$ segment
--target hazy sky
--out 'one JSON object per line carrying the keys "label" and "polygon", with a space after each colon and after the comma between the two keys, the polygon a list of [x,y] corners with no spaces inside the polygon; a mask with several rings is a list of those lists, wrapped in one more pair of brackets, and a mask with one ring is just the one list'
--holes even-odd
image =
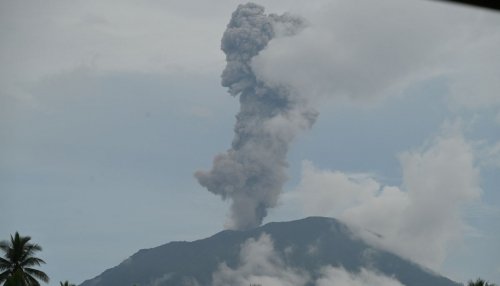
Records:
{"label": "hazy sky", "polygon": [[[51,286],[65,280],[78,284],[117,264],[140,249],[157,246],[172,240],[195,240],[222,231],[230,206],[200,186],[193,175],[195,171],[209,169],[215,155],[229,149],[239,103],[220,84],[220,75],[226,64],[219,43],[232,13],[240,2],[227,0],[216,1],[15,1],[1,0],[0,11],[0,240],[17,231],[30,236],[45,249],[39,255],[48,263],[41,268],[51,276]],[[308,26],[295,36],[275,38],[252,62],[252,69],[262,82],[291,86],[306,104],[320,113],[313,128],[299,133],[288,154],[288,179],[277,207],[271,210],[264,222],[302,218],[308,215],[334,216],[360,229],[381,233],[385,239],[372,242],[461,282],[480,276],[500,284],[500,80],[500,13],[420,0],[348,1],[309,1],[271,0],[255,1],[271,13],[291,12],[304,18]]]}

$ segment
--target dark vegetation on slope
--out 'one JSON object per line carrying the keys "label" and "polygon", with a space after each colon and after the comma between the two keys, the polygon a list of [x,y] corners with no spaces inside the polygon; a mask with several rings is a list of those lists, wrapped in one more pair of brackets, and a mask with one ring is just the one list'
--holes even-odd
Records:
{"label": "dark vegetation on slope", "polygon": [[[106,271],[93,279],[85,281],[81,286],[97,286],[148,285],[161,278],[161,285],[181,285],[189,279],[195,278],[200,285],[210,285],[212,280],[212,274],[217,270],[220,263],[225,262],[229,267],[234,268],[238,267],[241,244],[251,237],[256,239],[263,233],[269,234],[272,238],[276,252],[280,254],[287,265],[307,270],[314,278],[320,268],[327,265],[340,266],[351,272],[357,272],[363,267],[375,270],[397,279],[406,286],[432,285],[437,286],[453,286],[462,285],[430,272],[416,264],[385,251],[376,248],[355,237],[345,225],[335,219],[320,217],[310,217],[296,221],[271,223],[248,231],[236,231],[228,230],[220,232],[211,237],[191,242],[173,242],[154,248],[141,250],[119,265]],[[293,251],[285,256],[285,249],[291,247]],[[313,253],[309,252],[312,245],[318,250]]]}

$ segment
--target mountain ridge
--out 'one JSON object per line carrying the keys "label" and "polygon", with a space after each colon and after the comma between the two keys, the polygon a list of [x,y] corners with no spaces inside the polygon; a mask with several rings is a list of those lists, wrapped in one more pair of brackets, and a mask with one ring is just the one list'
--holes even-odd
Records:
{"label": "mountain ridge", "polygon": [[[440,285],[447,286],[455,286],[462,285],[436,274],[415,263],[369,244],[355,235],[347,225],[333,218],[319,217],[308,217],[303,219],[285,222],[271,222],[256,228],[242,231],[234,230],[224,230],[206,238],[192,241],[174,241],[156,247],[140,250],[118,265],[105,271],[94,278],[85,281],[79,286],[152,285],[156,286],[185,285],[212,285],[213,275],[223,263],[233,270],[240,266],[240,252],[243,244],[251,239],[255,240],[264,234],[269,235],[273,242],[274,249],[286,265],[310,273],[312,280],[305,285],[314,285],[313,281],[319,277],[318,270],[325,266],[341,267],[350,272],[356,273],[365,268],[372,269],[386,276],[395,278],[406,286]],[[311,255],[311,248],[316,248],[317,252]]]}

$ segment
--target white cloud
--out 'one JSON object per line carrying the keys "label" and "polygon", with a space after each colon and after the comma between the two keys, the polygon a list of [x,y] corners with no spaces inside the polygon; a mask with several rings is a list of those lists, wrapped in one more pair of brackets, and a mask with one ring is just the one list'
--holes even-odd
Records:
{"label": "white cloud", "polygon": [[259,284],[269,286],[297,286],[304,285],[309,279],[308,275],[298,270],[288,267],[284,263],[275,251],[271,237],[267,234],[263,234],[257,240],[253,239],[247,240],[242,246],[240,254],[240,261],[241,265],[236,270],[229,267],[224,263],[220,265],[218,271],[213,274],[213,286],[219,286],[231,285],[238,286],[246,286],[252,284]]}
{"label": "white cloud", "polygon": [[[271,236],[267,234],[262,234],[257,240],[253,239],[249,239],[242,245],[240,253],[240,265],[237,269],[233,269],[222,263],[219,268],[213,275],[213,286],[224,286],[228,285],[239,286],[247,286],[253,284],[269,286],[299,286],[311,282],[310,278],[310,274],[303,270],[291,268],[285,264],[275,250]],[[363,268],[357,273],[351,273],[342,268],[333,267],[329,265],[326,265],[319,271],[320,277],[313,283],[318,286],[341,286],[346,285],[355,286],[359,285],[390,286],[399,286],[403,284],[392,278]]]}
{"label": "white cloud", "polygon": [[316,286],[364,286],[368,285],[375,286],[403,286],[400,282],[393,278],[378,274],[372,271],[362,268],[360,272],[356,274],[348,272],[342,268],[326,267],[321,270],[322,277],[316,281]]}
{"label": "white cloud", "polygon": [[382,247],[434,269],[438,268],[445,259],[447,250],[451,243],[458,242],[464,233],[466,226],[461,216],[461,209],[467,203],[479,198],[480,193],[479,180],[479,170],[475,165],[475,159],[472,148],[459,132],[453,131],[439,136],[427,145],[419,150],[403,153],[400,157],[403,174],[403,183],[401,187],[383,186],[373,176],[348,174],[336,171],[320,170],[313,167],[311,163],[304,163],[302,179],[296,191],[300,200],[304,201],[304,211],[309,215],[325,215],[339,217],[351,225],[360,229],[381,234],[381,238],[374,236],[368,232],[360,232],[365,238]]}
{"label": "white cloud", "polygon": [[149,285],[152,286],[159,286],[165,283],[166,282],[171,279],[174,274],[175,273],[166,273],[160,277],[153,280]]}
{"label": "white cloud", "polygon": [[[444,37],[442,21],[436,22],[439,9],[416,1],[398,5],[397,1],[378,1],[374,3],[370,1],[362,1],[362,8],[347,1],[337,1],[333,2],[322,2],[322,10],[310,11],[311,15],[305,15],[311,26],[295,36],[273,40],[269,45],[253,62],[253,68],[264,80],[275,83],[289,84],[308,96],[312,94],[360,99],[367,99],[383,95],[383,91],[422,68],[436,51],[438,44]],[[426,21],[422,21],[421,16],[426,13]]]}
{"label": "white cloud", "polygon": [[[309,214],[327,214],[333,216],[338,216],[346,209],[367,199],[380,188],[380,184],[368,174],[346,174],[338,171],[320,170],[315,167],[312,162],[304,161],[302,165],[302,178],[296,190],[298,193],[303,194],[300,199],[303,204],[305,212]],[[314,195],[308,195],[313,189]]]}
{"label": "white cloud", "polygon": [[[317,1],[313,4],[300,1],[274,1],[263,2],[270,12],[280,13],[288,10],[301,15],[310,23],[310,27],[294,37],[276,39],[254,60],[254,69],[267,81],[290,84],[309,96],[316,94],[363,100],[386,96],[392,90],[400,90],[416,79],[442,73],[450,77],[450,83],[456,102],[469,107],[483,107],[491,104],[500,105],[500,85],[494,76],[500,72],[499,55],[496,51],[500,41],[500,21],[496,14],[478,9],[470,9],[426,1],[410,1],[382,0],[377,2],[362,0],[355,5],[349,1]],[[225,59],[220,49],[220,39],[231,13],[239,2],[234,0],[224,0],[219,6],[199,1],[192,2],[170,1],[164,3],[125,1],[106,1],[75,1],[70,5],[62,1],[52,0],[43,4],[15,2],[2,3],[0,22],[2,92],[19,93],[19,84],[84,66],[99,70],[178,73],[187,72],[221,72]]]}
{"label": "white cloud", "polygon": [[325,97],[362,102],[371,101],[397,93],[420,80],[443,75],[449,78],[453,103],[470,108],[500,104],[500,85],[494,76],[500,73],[498,46],[500,39],[500,21],[496,14],[478,9],[470,9],[459,6],[425,1],[407,1],[386,0],[382,1],[360,1],[355,5],[349,1],[321,1],[298,12],[309,21],[310,26],[294,37],[279,38],[270,42],[269,46],[254,59],[253,68],[260,78],[270,83],[290,85],[307,97]]}

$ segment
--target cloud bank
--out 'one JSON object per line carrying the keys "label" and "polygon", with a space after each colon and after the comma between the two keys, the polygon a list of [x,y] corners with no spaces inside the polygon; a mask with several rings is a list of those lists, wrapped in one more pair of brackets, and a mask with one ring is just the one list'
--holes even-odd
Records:
{"label": "cloud bank", "polygon": [[322,269],[321,273],[322,277],[316,281],[316,286],[364,286],[368,285],[379,286],[402,286],[403,284],[393,278],[381,275],[372,271],[362,268],[360,272],[356,274],[348,272],[342,268],[338,268],[329,266]]}
{"label": "cloud bank", "polygon": [[270,42],[268,47],[253,60],[252,67],[259,79],[269,84],[287,85],[311,98],[331,98],[362,103],[396,95],[413,84],[423,80],[440,77],[448,81],[451,102],[457,106],[476,109],[500,105],[500,86],[494,75],[500,74],[498,46],[500,42],[500,21],[497,14],[487,11],[434,2],[420,1],[409,1],[404,3],[394,0],[371,1],[363,0],[354,5],[349,1],[321,1],[310,8],[304,7],[301,14],[308,20],[309,26],[295,37],[281,38]]}
{"label": "cloud bank", "polygon": [[228,285],[239,286],[246,286],[254,284],[269,286],[297,286],[310,285],[311,281],[315,286],[340,286],[344,285],[359,286],[365,285],[382,286],[401,286],[402,284],[394,279],[363,268],[357,273],[351,273],[342,268],[334,267],[326,265],[321,269],[319,277],[316,281],[312,280],[311,275],[303,270],[288,267],[275,250],[271,236],[264,233],[257,239],[249,239],[241,246],[239,267],[235,269],[230,268],[224,263],[220,264],[218,269],[213,275],[213,286],[224,286]]}
{"label": "cloud bank", "polygon": [[307,161],[303,164],[302,179],[294,194],[303,205],[305,213],[309,215],[321,215],[338,217],[359,230],[360,234],[370,242],[433,269],[439,268],[445,258],[450,245],[460,241],[467,228],[460,212],[463,206],[479,198],[481,194],[479,172],[472,147],[458,130],[448,130],[418,150],[405,152],[399,156],[403,177],[401,186],[384,186],[375,176],[368,174],[349,174],[338,171],[320,170]]}

